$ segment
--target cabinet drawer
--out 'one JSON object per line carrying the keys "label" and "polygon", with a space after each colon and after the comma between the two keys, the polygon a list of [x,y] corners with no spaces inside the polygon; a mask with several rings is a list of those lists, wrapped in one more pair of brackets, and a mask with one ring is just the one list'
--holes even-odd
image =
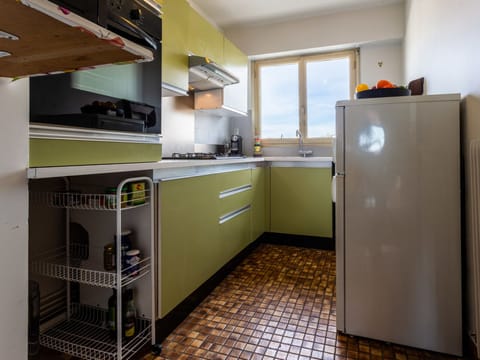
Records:
{"label": "cabinet drawer", "polygon": [[236,211],[226,214],[219,219],[220,235],[220,244],[222,251],[222,256],[225,263],[231,259],[249,244],[251,236],[250,237],[251,213],[251,208],[249,205],[236,209]]}
{"label": "cabinet drawer", "polygon": [[221,192],[227,191],[231,189],[240,187],[247,184],[251,184],[251,172],[250,168],[245,170],[240,170],[236,171],[217,174],[217,182],[220,193]]}
{"label": "cabinet drawer", "polygon": [[251,204],[252,200],[252,184],[248,183],[238,187],[227,189],[219,193],[219,216],[223,215],[245,206]]}

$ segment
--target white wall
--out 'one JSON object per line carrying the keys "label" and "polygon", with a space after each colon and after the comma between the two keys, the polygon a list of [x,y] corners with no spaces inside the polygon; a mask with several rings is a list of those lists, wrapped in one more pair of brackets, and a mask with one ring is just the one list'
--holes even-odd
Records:
{"label": "white wall", "polygon": [[397,85],[409,85],[404,81],[403,66],[403,46],[401,41],[390,41],[385,43],[372,43],[361,46],[360,51],[360,82],[368,84],[370,87],[375,85],[379,80],[384,79],[388,80]]}
{"label": "white wall", "polygon": [[0,306],[0,350],[2,359],[27,359],[28,275],[28,197],[26,171],[28,160],[28,80],[20,80],[13,82],[9,79],[0,78],[0,105],[1,111],[0,120],[2,128],[0,139],[0,237],[3,249],[0,253],[0,283],[1,287]]}
{"label": "white wall", "polygon": [[477,18],[480,13],[480,2],[476,0],[425,0],[417,1],[409,0],[406,5],[405,67],[405,79],[413,79],[419,77],[425,77],[426,92],[430,94],[443,93],[461,93],[462,97],[461,113],[463,137],[463,153],[465,161],[466,182],[465,195],[466,204],[464,216],[467,223],[465,256],[463,260],[467,262],[467,289],[468,333],[477,332],[477,339],[480,324],[474,320],[479,317],[480,309],[476,308],[473,300],[474,291],[472,273],[473,264],[472,259],[473,251],[472,244],[471,201],[473,188],[479,188],[480,184],[473,184],[468,181],[470,172],[468,148],[471,140],[480,138],[480,49],[477,45],[480,34],[480,23]]}
{"label": "white wall", "polygon": [[[348,11],[298,20],[252,26],[240,26],[225,29],[225,35],[252,59],[257,59],[275,56],[321,52],[354,47],[360,47],[360,81],[373,86],[379,79],[386,79],[400,85],[406,85],[403,80],[403,38],[405,29],[404,16],[404,3],[353,11]],[[264,147],[263,152],[265,156],[297,156],[298,145],[292,145]],[[323,145],[315,146],[307,145],[306,149],[313,151],[313,156],[332,156],[331,145]],[[244,139],[248,149],[253,145],[253,126],[250,126],[250,134]],[[382,61],[382,67],[378,66],[378,61]],[[250,97],[253,90],[250,86]]]}
{"label": "white wall", "polygon": [[225,35],[247,55],[252,56],[275,53],[302,51],[309,49],[341,48],[347,46],[358,46],[365,43],[380,42],[395,39],[402,39],[404,34],[404,8],[403,3],[347,12],[342,12],[296,20],[263,25],[234,27],[225,29]]}

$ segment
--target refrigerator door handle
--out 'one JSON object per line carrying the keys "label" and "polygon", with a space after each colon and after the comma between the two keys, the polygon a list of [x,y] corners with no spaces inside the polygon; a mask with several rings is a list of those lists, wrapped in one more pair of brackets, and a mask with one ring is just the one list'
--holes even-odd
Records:
{"label": "refrigerator door handle", "polygon": [[331,192],[332,202],[335,203],[336,203],[336,179],[337,175],[334,175],[332,178],[331,188]]}
{"label": "refrigerator door handle", "polygon": [[335,203],[337,202],[337,184],[340,178],[343,180],[345,174],[342,172],[336,172],[335,175],[333,175],[332,179],[331,188],[332,202]]}
{"label": "refrigerator door handle", "polygon": [[344,332],[346,331],[345,314],[345,273],[344,269],[345,263],[345,205],[344,201],[345,183],[345,176],[341,173],[337,173],[335,176],[335,196],[336,200],[335,207],[335,221],[336,253],[336,293],[337,309],[336,307],[337,315],[336,322],[337,330]]}
{"label": "refrigerator door handle", "polygon": [[345,135],[344,131],[345,127],[345,106],[336,106],[336,136],[334,145],[335,147],[335,166],[336,172],[340,174],[345,171]]}

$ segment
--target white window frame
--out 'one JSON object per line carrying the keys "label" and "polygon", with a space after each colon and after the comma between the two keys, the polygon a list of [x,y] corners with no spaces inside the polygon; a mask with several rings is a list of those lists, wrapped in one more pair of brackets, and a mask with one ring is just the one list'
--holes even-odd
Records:
{"label": "white window frame", "polygon": [[[307,96],[306,91],[307,87],[306,70],[306,63],[310,61],[327,60],[345,58],[349,58],[350,70],[350,99],[354,98],[355,85],[358,81],[358,63],[359,53],[357,48],[349,50],[309,55],[290,56],[279,58],[258,60],[254,61],[254,127],[255,135],[261,135],[261,120],[260,115],[261,111],[260,92],[260,79],[258,75],[260,72],[260,67],[267,65],[298,63],[299,67],[299,129],[304,136],[304,142],[310,144],[332,144],[333,138],[312,138],[308,137],[307,119]],[[267,146],[272,145],[288,145],[297,143],[299,139],[293,138],[262,138],[262,143]]]}

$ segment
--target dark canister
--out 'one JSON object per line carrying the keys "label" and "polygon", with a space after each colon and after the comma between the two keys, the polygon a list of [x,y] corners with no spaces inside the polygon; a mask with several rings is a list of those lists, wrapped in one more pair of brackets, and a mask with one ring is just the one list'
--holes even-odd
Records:
{"label": "dark canister", "polygon": [[[126,262],[127,257],[126,254],[128,251],[132,249],[132,243],[131,239],[132,235],[132,230],[123,230],[121,233],[121,259],[122,269],[123,269],[129,266]],[[117,242],[116,235],[114,237],[115,241],[115,245]]]}
{"label": "dark canister", "polygon": [[104,269],[107,271],[112,271],[116,269],[116,258],[115,247],[113,243],[110,243],[104,246],[104,252],[103,256],[104,260]]}

